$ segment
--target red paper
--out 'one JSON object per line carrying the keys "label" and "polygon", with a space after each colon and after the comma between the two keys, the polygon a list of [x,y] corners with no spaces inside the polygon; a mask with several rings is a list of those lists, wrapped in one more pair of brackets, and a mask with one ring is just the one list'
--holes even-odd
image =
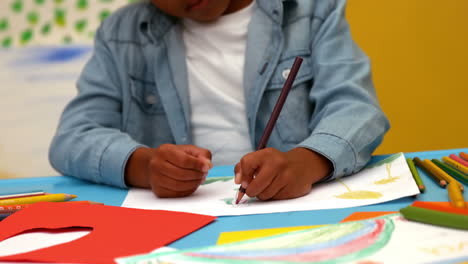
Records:
{"label": "red paper", "polygon": [[153,250],[176,240],[204,226],[213,221],[216,217],[196,214],[157,210],[147,210],[90,204],[48,203],[35,204],[16,213],[0,222],[0,241],[34,229],[57,229],[73,227],[84,227],[94,229],[89,234],[74,241],[20,254],[0,257],[0,261],[49,262],[74,263],[114,263],[115,258],[138,254],[148,253]]}

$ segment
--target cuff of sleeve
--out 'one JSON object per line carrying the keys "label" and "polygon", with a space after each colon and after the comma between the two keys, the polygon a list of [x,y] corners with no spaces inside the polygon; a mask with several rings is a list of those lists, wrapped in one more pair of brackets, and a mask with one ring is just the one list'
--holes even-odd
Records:
{"label": "cuff of sleeve", "polygon": [[130,139],[132,138],[124,137],[110,143],[107,147],[103,152],[99,167],[100,182],[110,185],[123,188],[129,188],[125,183],[124,175],[125,177],[125,170],[126,164],[130,156],[137,148],[143,146]]}
{"label": "cuff of sleeve", "polygon": [[331,134],[321,133],[316,133],[318,134],[313,134],[298,145],[298,147],[302,147],[307,148],[316,152],[320,154],[329,159],[332,163],[334,168],[332,173],[327,177],[320,181],[330,181],[337,178],[353,173],[356,167],[356,154],[350,143],[345,140],[341,138]]}

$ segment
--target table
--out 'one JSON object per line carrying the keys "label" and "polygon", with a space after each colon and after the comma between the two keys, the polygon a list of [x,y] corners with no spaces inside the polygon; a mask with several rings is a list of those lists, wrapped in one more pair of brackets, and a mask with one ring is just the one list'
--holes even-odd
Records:
{"label": "table", "polygon": [[[314,225],[336,223],[352,213],[359,211],[397,211],[417,200],[424,201],[448,201],[447,191],[434,183],[429,177],[419,170],[427,190],[416,197],[408,197],[380,204],[349,208],[278,213],[254,215],[218,217],[216,221],[205,227],[167,246],[182,249],[201,246],[215,245],[220,232],[293,226]],[[18,190],[44,189],[49,192],[58,193],[69,193],[78,195],[79,200],[90,200],[120,207],[127,193],[127,190],[96,184],[70,177],[47,177],[12,179],[0,180],[0,188],[11,191]],[[422,159],[440,158],[453,153],[468,152],[468,148],[405,153],[406,158],[418,157]],[[233,166],[214,167],[207,177],[233,175]],[[383,159],[386,155],[372,157],[371,163]],[[466,192],[464,200],[468,200]]]}

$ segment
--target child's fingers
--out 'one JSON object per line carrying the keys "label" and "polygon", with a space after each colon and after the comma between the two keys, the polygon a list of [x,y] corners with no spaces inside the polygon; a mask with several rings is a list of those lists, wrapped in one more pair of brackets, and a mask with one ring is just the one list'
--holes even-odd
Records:
{"label": "child's fingers", "polygon": [[200,181],[206,173],[196,170],[180,168],[169,162],[163,161],[155,160],[155,162],[151,164],[151,168],[154,174],[162,174],[168,177],[178,181],[191,181],[193,180]]}
{"label": "child's fingers", "polygon": [[187,153],[195,157],[200,158],[202,159],[209,168],[210,170],[213,166],[211,161],[212,157],[212,156],[211,152],[207,149],[202,148],[192,145],[180,145],[179,147],[182,149]]}
{"label": "child's fingers", "polygon": [[271,183],[260,193],[256,196],[258,199],[263,200],[269,200],[276,196],[279,193],[286,188],[287,184],[287,182],[283,176],[281,175],[277,175]]}
{"label": "child's fingers", "polygon": [[188,196],[192,194],[196,191],[196,188],[190,190],[177,192],[178,191],[173,191],[166,188],[162,186],[155,186],[153,189],[153,191],[158,197],[163,198],[170,198],[183,197]]}
{"label": "child's fingers", "polygon": [[[272,185],[276,180],[278,171],[277,171],[273,168],[270,166],[263,166],[256,170],[255,178],[250,182],[248,187],[246,190],[246,194],[250,197],[256,197],[267,189],[270,188],[275,188],[277,184],[273,185]],[[279,190],[271,190],[269,191],[275,193]]]}
{"label": "child's fingers", "polygon": [[241,184],[242,176],[241,171],[241,167],[240,163],[237,163],[235,166],[234,171],[235,175],[234,180],[235,184]]}
{"label": "child's fingers", "polygon": [[160,151],[163,152],[163,156],[165,160],[177,167],[183,169],[196,170],[205,173],[207,173],[210,168],[210,164],[207,164],[207,162],[188,153],[182,148],[175,145],[168,145],[170,144],[159,147]]}
{"label": "child's fingers", "polygon": [[167,177],[159,177],[157,180],[159,186],[174,192],[185,192],[196,189],[201,183],[201,179],[197,180],[185,181],[174,180],[173,178]]}

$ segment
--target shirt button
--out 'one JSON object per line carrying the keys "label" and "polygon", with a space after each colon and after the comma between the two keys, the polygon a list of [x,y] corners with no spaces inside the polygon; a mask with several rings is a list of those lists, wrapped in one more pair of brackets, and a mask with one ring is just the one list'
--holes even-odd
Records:
{"label": "shirt button", "polygon": [[283,69],[282,76],[285,80],[287,79],[289,75],[291,70],[289,69],[285,69],[284,71]]}
{"label": "shirt button", "polygon": [[155,104],[157,101],[157,97],[154,95],[147,95],[145,99],[146,103],[150,104],[151,105]]}

